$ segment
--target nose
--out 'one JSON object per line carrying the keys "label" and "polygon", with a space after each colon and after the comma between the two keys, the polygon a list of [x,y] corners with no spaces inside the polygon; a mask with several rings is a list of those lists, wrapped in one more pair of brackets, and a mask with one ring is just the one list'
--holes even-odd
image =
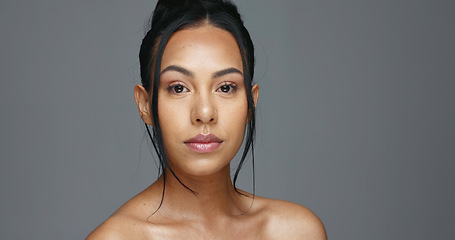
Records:
{"label": "nose", "polygon": [[216,107],[214,102],[209,96],[199,93],[195,98],[194,102],[191,116],[193,125],[194,124],[213,124],[217,122],[217,112]]}

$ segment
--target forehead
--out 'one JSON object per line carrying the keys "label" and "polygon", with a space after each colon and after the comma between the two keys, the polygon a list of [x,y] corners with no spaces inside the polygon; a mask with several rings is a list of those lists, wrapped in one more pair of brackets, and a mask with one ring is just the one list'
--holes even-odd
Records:
{"label": "forehead", "polygon": [[171,36],[165,48],[162,59],[161,70],[170,65],[176,65],[183,66],[190,69],[197,69],[202,67],[206,70],[217,70],[228,67],[234,67],[243,71],[242,59],[238,45],[232,34],[222,29],[209,25],[205,25],[197,27],[178,31]]}

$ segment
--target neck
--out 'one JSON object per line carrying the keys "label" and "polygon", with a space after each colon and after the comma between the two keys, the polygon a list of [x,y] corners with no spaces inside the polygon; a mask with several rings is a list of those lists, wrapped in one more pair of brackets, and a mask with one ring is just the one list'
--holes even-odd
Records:
{"label": "neck", "polygon": [[[194,191],[194,193],[184,187],[172,174],[167,168],[165,172],[166,179],[165,184],[165,193],[162,205],[163,210],[171,213],[176,216],[180,216],[188,219],[203,219],[210,220],[219,218],[222,215],[227,216],[240,215],[247,211],[251,201],[245,201],[245,197],[236,192],[230,178],[230,168],[228,165],[218,173],[211,176],[187,176],[176,173],[181,182]],[[156,183],[162,187],[164,182],[163,174]]]}

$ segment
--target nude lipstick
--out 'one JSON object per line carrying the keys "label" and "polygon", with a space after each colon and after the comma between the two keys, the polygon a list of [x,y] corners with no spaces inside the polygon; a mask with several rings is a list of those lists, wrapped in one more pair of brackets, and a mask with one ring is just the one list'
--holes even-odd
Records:
{"label": "nude lipstick", "polygon": [[187,146],[192,150],[198,153],[209,153],[215,151],[219,147],[222,142],[218,137],[213,134],[209,134],[205,135],[203,134],[199,134],[189,139],[184,142],[186,146]]}

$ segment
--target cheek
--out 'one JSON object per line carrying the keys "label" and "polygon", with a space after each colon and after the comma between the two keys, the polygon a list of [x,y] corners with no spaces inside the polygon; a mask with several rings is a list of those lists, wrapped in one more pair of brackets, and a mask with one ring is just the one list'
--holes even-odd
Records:
{"label": "cheek", "polygon": [[220,111],[220,119],[219,124],[222,120],[223,127],[237,138],[237,140],[243,141],[244,130],[247,123],[247,114],[248,110],[246,101],[240,101],[235,104],[227,104],[224,111]]}
{"label": "cheek", "polygon": [[168,141],[172,141],[174,140],[173,136],[175,136],[185,128],[188,121],[187,119],[188,113],[187,114],[188,108],[183,104],[173,104],[172,102],[163,100],[158,102],[158,116],[163,137],[163,140]]}

